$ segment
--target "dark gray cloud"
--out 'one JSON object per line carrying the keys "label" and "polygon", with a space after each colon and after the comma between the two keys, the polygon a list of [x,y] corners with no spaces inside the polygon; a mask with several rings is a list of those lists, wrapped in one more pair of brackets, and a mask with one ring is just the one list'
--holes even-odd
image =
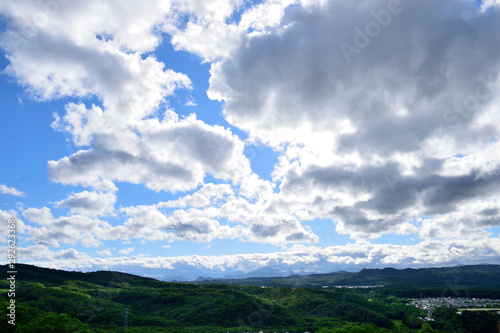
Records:
{"label": "dark gray cloud", "polygon": [[485,209],[480,212],[481,215],[484,216],[494,216],[498,215],[499,211],[499,209],[497,208],[492,208],[488,209]]}
{"label": "dark gray cloud", "polygon": [[[430,215],[435,214],[444,213],[456,210],[456,206],[467,201],[475,199],[483,199],[498,193],[500,186],[500,175],[493,175],[489,177],[478,177],[478,173],[472,173],[468,175],[456,177],[435,177],[434,183],[424,197],[424,204],[427,209],[426,213]],[[494,209],[488,212],[493,213]]]}
{"label": "dark gray cloud", "polygon": [[[333,205],[330,210],[331,216],[336,220],[340,219],[351,226],[368,233],[392,232],[402,222],[413,220],[416,216],[407,215],[406,211],[420,206],[418,213],[423,216],[430,216],[453,213],[459,210],[461,205],[471,202],[478,202],[486,200],[497,195],[500,181],[499,172],[479,177],[476,172],[460,176],[439,176],[440,168],[434,169],[434,173],[430,173],[426,166],[422,167],[423,172],[410,176],[401,175],[394,164],[389,164],[381,167],[372,167],[360,168],[355,173],[336,166],[326,167],[312,166],[301,174],[289,174],[281,189],[284,194],[292,195],[297,192],[312,192],[314,188],[321,194],[312,201],[322,205]],[[364,193],[368,191],[371,195],[369,199],[359,201],[352,205],[344,205],[333,202],[329,203],[328,197],[334,192]],[[498,208],[491,208],[480,211],[481,215],[487,218],[480,223],[486,225],[496,225],[499,214]],[[367,210],[379,214],[378,218],[368,217]],[[325,196],[321,199],[322,192]]]}
{"label": "dark gray cloud", "polygon": [[[257,135],[263,130],[278,130],[282,127],[297,128],[307,121],[315,130],[327,130],[344,117],[350,118],[359,129],[355,134],[343,136],[339,148],[386,152],[417,149],[415,142],[423,139],[443,125],[443,112],[449,108],[453,109],[455,102],[474,92],[478,83],[475,78],[479,75],[497,74],[500,55],[500,45],[492,42],[500,30],[498,10],[477,14],[469,1],[421,1],[417,2],[401,1],[401,12],[392,16],[390,23],[363,48],[347,62],[339,45],[343,42],[355,44],[355,27],[362,29],[374,19],[369,12],[386,10],[388,1],[366,1],[361,4],[348,1],[332,1],[320,12],[299,7],[293,8],[283,20],[289,25],[278,32],[252,38],[238,50],[234,56],[224,62],[212,78],[211,91],[224,93],[230,87],[224,111],[229,121]],[[409,111],[407,117],[397,117],[396,112],[403,107]],[[293,141],[301,138],[287,138]]]}
{"label": "dark gray cloud", "polygon": [[254,221],[249,228],[251,233],[250,239],[259,242],[267,242],[279,244],[296,243],[313,243],[318,241],[318,237],[310,231],[305,229],[300,223],[301,222],[295,220],[275,219],[272,221],[262,222],[258,221]]}
{"label": "dark gray cloud", "polygon": [[265,238],[268,237],[272,237],[277,235],[281,227],[281,225],[274,225],[268,226],[260,224],[254,224],[251,226],[251,230],[256,236]]}

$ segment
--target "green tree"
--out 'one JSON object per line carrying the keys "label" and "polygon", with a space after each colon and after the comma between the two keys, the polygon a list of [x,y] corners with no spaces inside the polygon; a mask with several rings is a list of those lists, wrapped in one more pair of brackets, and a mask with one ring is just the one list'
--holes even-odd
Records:
{"label": "green tree", "polygon": [[489,312],[483,311],[475,312],[469,311],[465,311],[458,317],[461,327],[469,332],[474,333],[494,333],[498,332],[498,321],[500,320],[500,316],[496,314]]}
{"label": "green tree", "polygon": [[418,333],[437,333],[437,331],[432,328],[430,324],[426,322],[422,325],[422,329],[418,331],[420,332]]}
{"label": "green tree", "polygon": [[19,327],[15,332],[24,333],[92,333],[91,329],[76,318],[72,318],[69,314],[58,314],[50,312],[43,315],[37,317],[30,322]]}
{"label": "green tree", "polygon": [[416,314],[411,313],[407,313],[404,318],[403,320],[403,324],[409,328],[412,329],[420,329],[422,326],[423,322],[424,321],[415,315]]}
{"label": "green tree", "polygon": [[338,333],[375,333],[378,331],[377,330],[374,326],[369,324],[365,324],[359,325],[355,323],[348,323],[337,329],[333,332]]}
{"label": "green tree", "polygon": [[317,333],[335,333],[335,330],[330,328],[320,328],[320,329],[315,332]]}

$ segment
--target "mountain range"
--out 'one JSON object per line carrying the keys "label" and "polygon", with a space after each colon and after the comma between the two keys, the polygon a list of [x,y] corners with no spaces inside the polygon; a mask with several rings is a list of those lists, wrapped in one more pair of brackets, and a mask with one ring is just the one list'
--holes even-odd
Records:
{"label": "mountain range", "polygon": [[257,276],[259,272],[271,274],[272,270],[255,271],[239,279],[223,279],[199,278],[194,283],[214,283],[229,284],[233,283],[251,285],[291,287],[309,287],[316,288],[358,286],[376,286],[406,287],[411,286],[420,288],[441,286],[450,290],[458,290],[462,288],[479,286],[500,287],[500,265],[469,265],[465,266],[434,268],[404,269],[387,268],[379,269],[363,269],[358,272],[339,271],[325,274],[292,275],[288,276]]}
{"label": "mountain range", "polygon": [[[373,286],[408,287],[412,286],[416,288],[435,287],[447,288],[451,290],[482,286],[500,288],[500,265],[468,265],[463,266],[435,268],[403,269],[388,268],[378,269],[363,269],[358,272],[339,271],[323,274],[300,274],[289,272],[284,272],[268,267],[263,268],[244,274],[236,274],[223,278],[215,278],[199,276],[196,280],[189,281],[181,276],[176,277],[178,282],[186,282],[198,284],[234,284],[264,286],[297,287],[326,288],[353,286]],[[69,276],[89,281],[98,278],[110,279],[117,276],[127,280],[142,280],[151,281],[164,280],[137,276],[133,274],[106,271],[88,272],[71,272],[60,270],[43,268],[31,265],[17,264],[20,280],[24,281],[41,282],[57,282]],[[7,273],[7,266],[3,265],[1,269],[5,276]],[[44,281],[40,280],[43,275]]]}

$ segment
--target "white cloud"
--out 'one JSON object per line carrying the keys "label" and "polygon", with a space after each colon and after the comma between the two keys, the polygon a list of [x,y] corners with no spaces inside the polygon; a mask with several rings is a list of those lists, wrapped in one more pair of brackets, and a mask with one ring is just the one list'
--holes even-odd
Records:
{"label": "white cloud", "polygon": [[122,254],[127,255],[135,251],[135,248],[134,248],[128,247],[130,248],[120,250],[119,253]]}
{"label": "white cloud", "polygon": [[[214,0],[206,1],[197,1],[173,1],[173,10],[163,29],[173,36],[171,42],[175,49],[188,51],[199,56],[206,61],[210,61],[229,56],[231,52],[240,42],[245,34],[236,24],[227,24],[226,22],[237,7],[245,1]],[[191,19],[183,26],[182,22],[186,13]]]}
{"label": "white cloud", "polygon": [[21,191],[18,190],[13,187],[9,187],[3,184],[0,184],[0,191],[2,194],[6,194],[22,197],[26,195]]}
{"label": "white cloud", "polygon": [[182,208],[191,207],[195,208],[208,206],[211,204],[217,204],[220,200],[224,200],[226,196],[234,194],[233,190],[229,184],[215,184],[209,183],[203,185],[200,190],[191,195],[188,195],[175,200],[173,200],[166,202],[161,202],[157,204],[157,208]]}
{"label": "white cloud", "polygon": [[265,199],[271,196],[273,192],[273,185],[275,185],[270,182],[260,178],[255,174],[251,174],[250,176],[245,178],[242,182],[240,186],[240,190],[239,194],[242,196],[247,198],[251,200],[259,198],[261,199]]}
{"label": "white cloud", "polygon": [[108,250],[103,250],[101,251],[97,251],[97,254],[100,256],[112,256],[111,252]]}
{"label": "white cloud", "polygon": [[481,9],[486,10],[490,9],[498,5],[498,0],[482,0],[481,3]]}
{"label": "white cloud", "polygon": [[110,232],[113,228],[106,222],[80,215],[63,216],[55,218],[49,208],[45,207],[40,209],[36,208],[28,208],[23,212],[23,216],[29,221],[40,225],[40,227],[32,227],[27,231],[33,241],[37,244],[55,247],[59,247],[60,243],[73,244],[78,243],[86,247],[98,247],[101,243],[100,239],[117,239]]}
{"label": "white cloud", "polygon": [[265,33],[267,29],[279,27],[286,8],[291,5],[296,3],[298,1],[292,0],[268,0],[254,6],[242,14],[239,26],[244,29],[250,31],[250,35],[254,35],[257,33]]}
{"label": "white cloud", "polygon": [[[9,3],[4,9],[13,21],[3,36],[3,47],[7,49],[9,61],[8,72],[42,99],[49,99],[70,96],[82,97],[96,96],[103,104],[89,106],[83,103],[67,103],[65,115],[56,115],[53,128],[69,133],[77,146],[90,146],[68,157],[49,162],[49,175],[52,180],[65,184],[81,184],[102,191],[117,191],[113,181],[141,183],[156,191],[165,190],[174,192],[192,189],[203,183],[204,174],[209,173],[223,180],[236,180],[250,172],[250,166],[243,154],[243,145],[240,140],[222,127],[208,125],[191,116],[179,121],[173,111],[160,109],[168,96],[180,88],[191,89],[191,82],[187,76],[168,69],[153,56],[145,53],[154,49],[161,40],[156,29],[170,11],[166,2],[126,3],[114,2],[103,4],[94,0],[80,4],[70,4],[60,7],[60,12],[25,43],[11,48],[8,43],[10,34],[20,34],[24,17],[37,10],[35,2],[20,4]],[[123,24],[127,29],[118,29]]]}
{"label": "white cloud", "polygon": [[[178,50],[184,50],[197,55],[207,62],[211,62],[232,57],[234,50],[240,45],[246,43],[249,36],[262,35],[273,29],[277,29],[285,13],[285,9],[291,5],[298,3],[294,0],[268,0],[255,5],[250,1],[242,0],[236,1],[220,0],[200,1],[174,1],[172,6],[173,10],[167,21],[163,26],[164,31],[172,35],[172,45]],[[239,21],[232,16],[237,12],[242,12]],[[189,20],[186,24],[184,15],[189,15]]]}
{"label": "white cloud", "polygon": [[[70,37],[81,43],[88,42],[107,42],[117,48],[122,48],[127,50],[144,52],[153,50],[160,43],[160,37],[154,30],[155,25],[162,23],[165,16],[170,10],[169,1],[143,1],[140,6],[133,1],[109,1],[105,3],[95,0],[82,3],[70,1],[41,2],[32,0],[19,3],[10,1],[1,4],[0,10],[16,19],[12,25],[28,30],[20,32],[29,42],[40,34],[47,33],[59,36]],[[101,37],[95,41],[96,35]],[[126,26],[122,22],[127,22]]]}
{"label": "white cloud", "polygon": [[[499,167],[495,152],[500,131],[495,121],[499,103],[500,50],[497,43],[490,43],[500,31],[497,8],[483,12],[470,1],[440,2],[431,1],[403,2],[395,9],[382,0],[365,1],[361,4],[344,0],[309,3],[292,7],[283,16],[279,28],[251,36],[227,58],[212,64],[209,97],[225,102],[223,112],[229,123],[248,132],[251,141],[263,142],[282,152],[273,174],[274,182],[281,182],[279,194],[290,207],[308,206],[303,218],[333,218],[338,232],[357,239],[378,237],[385,233],[409,234],[419,232],[414,222],[419,216],[440,218],[457,211],[457,205],[498,196]],[[348,55],[342,47],[346,43],[357,50]],[[390,22],[379,23],[381,15],[390,15]]]}
{"label": "white cloud", "polygon": [[56,207],[65,207],[70,209],[70,213],[75,214],[80,214],[85,216],[92,217],[107,215],[112,215],[114,211],[114,205],[116,201],[116,195],[112,193],[108,193],[83,191],[79,193],[73,194],[66,199],[56,202]]}
{"label": "white cloud", "polygon": [[[57,202],[55,207],[70,208],[69,216],[55,217],[48,207],[23,209],[23,218],[39,226],[26,225],[19,219],[20,232],[28,234],[37,245],[24,249],[27,257],[51,264],[62,258],[68,268],[131,265],[153,268],[195,267],[248,270],[274,262],[285,267],[307,265],[323,269],[329,265],[437,265],[498,259],[500,246],[489,230],[499,226],[500,161],[498,155],[500,88],[499,10],[495,1],[483,1],[481,7],[468,0],[438,2],[430,0],[404,1],[395,11],[383,0],[356,2],[345,0],[268,0],[254,6],[246,1],[216,0],[212,1],[94,1],[61,3],[52,9],[37,1],[1,2],[0,11],[9,18],[6,31],[0,37],[0,43],[10,63],[5,71],[42,101],[70,97],[63,113],[54,115],[53,128],[67,134],[81,151],[48,163],[49,178],[58,183],[91,187]],[[192,115],[181,119],[169,106],[167,98],[193,86],[188,76],[171,70],[152,53],[162,42],[161,31],[169,32],[174,49],[188,51],[211,63],[209,98],[224,101],[223,114],[228,123],[249,134],[248,143],[266,144],[280,155],[269,182],[253,173],[243,151],[246,143],[227,128],[209,125]],[[107,240],[129,241],[141,238],[141,243],[174,240],[208,242],[217,239],[294,246],[285,252],[212,257],[145,258],[141,255],[115,259],[109,250],[97,251],[98,259],[72,249],[50,252],[46,246],[56,247],[63,243],[97,247]],[[120,181],[143,185],[154,191],[194,191],[181,197],[154,205],[121,207],[124,223],[113,226],[96,218],[113,215]],[[325,218],[338,233],[349,235],[357,243],[324,248],[296,244],[320,242],[319,237],[302,222]],[[422,239],[416,246],[377,245],[364,241],[384,234],[413,235]],[[23,192],[0,184],[1,193],[22,196]],[[208,175],[226,184],[207,184]],[[12,212],[0,211],[0,218],[7,219]],[[129,247],[118,252],[127,255],[135,250]],[[192,98],[185,105],[197,105]]]}
{"label": "white cloud", "polygon": [[194,107],[198,106],[197,105],[197,104],[194,98],[190,97],[192,98],[190,98],[186,101],[185,106]]}
{"label": "white cloud", "polygon": [[307,228],[304,228],[298,220],[264,219],[261,221],[253,221],[250,227],[246,231],[247,236],[250,241],[273,244],[276,245],[283,245],[289,243],[316,243],[320,238]]}
{"label": "white cloud", "polygon": [[[60,13],[44,26],[37,29],[37,33],[27,42],[9,49],[9,34],[21,34],[21,22],[30,11],[37,11],[35,2],[20,4],[9,3],[4,12],[13,19],[8,32],[2,36],[10,63],[6,70],[21,83],[29,87],[39,98],[48,99],[69,96],[95,96],[102,101],[102,106],[68,102],[65,115],[57,116],[52,126],[71,135],[76,146],[91,146],[59,161],[49,161],[49,175],[52,180],[65,184],[81,184],[102,191],[117,191],[113,181],[141,183],[156,191],[165,190],[174,192],[192,189],[203,183],[204,174],[209,173],[222,180],[237,179],[250,171],[250,167],[242,153],[243,145],[237,137],[221,127],[207,125],[191,116],[178,122],[175,112],[159,110],[163,102],[179,88],[191,88],[191,82],[187,76],[168,69],[153,56],[144,53],[155,48],[160,40],[155,29],[169,12],[169,5],[152,1],[144,4],[115,2],[102,4],[96,0],[79,4],[69,4],[60,8]],[[118,28],[126,22],[127,29]],[[116,14],[109,16],[110,10]]]}
{"label": "white cloud", "polygon": [[251,172],[249,162],[243,154],[244,143],[229,131],[219,126],[210,126],[192,116],[179,120],[161,121],[154,119],[145,120],[134,126],[140,135],[130,130],[107,136],[102,136],[92,149],[79,151],[72,156],[49,162],[49,177],[54,181],[66,184],[81,184],[100,188],[103,181],[124,181],[136,184],[143,183],[149,188],[155,191],[165,190],[173,192],[193,189],[202,184],[206,173],[210,173],[220,179],[237,181]]}
{"label": "white cloud", "polygon": [[[3,35],[4,46],[7,50],[10,62],[7,71],[21,83],[27,85],[39,98],[48,99],[69,96],[97,96],[103,105],[87,105],[82,102],[66,104],[64,116],[55,115],[54,128],[69,133],[77,146],[91,146],[59,161],[49,161],[49,175],[52,180],[65,184],[81,184],[103,191],[117,191],[113,181],[144,183],[152,190],[185,191],[202,184],[205,172],[223,180],[241,177],[251,170],[242,153],[243,146],[237,137],[220,127],[207,125],[192,116],[179,121],[173,111],[160,109],[166,98],[181,88],[191,89],[191,81],[186,75],[169,70],[153,56],[144,53],[153,50],[161,41],[155,29],[171,11],[167,2],[159,3],[152,1],[143,4],[114,2],[103,4],[93,1],[82,4],[68,4],[46,25],[37,29],[37,34],[27,42],[9,49],[9,34],[20,34],[23,27],[15,24],[26,18],[25,13],[36,10],[36,3],[30,3],[17,6],[11,3],[5,9],[12,19],[11,30]],[[58,31],[62,25],[66,25],[63,31]],[[89,29],[88,22],[94,22]]]}
{"label": "white cloud", "polygon": [[136,207],[128,207],[122,209],[129,217],[123,225],[116,228],[123,239],[137,238],[141,238],[152,241],[159,240],[179,240],[203,242],[209,242],[214,239],[235,238],[241,235],[241,227],[232,228],[228,225],[222,225],[217,221],[209,218],[202,212],[194,210],[176,210],[170,215],[165,214],[153,206],[138,206]]}
{"label": "white cloud", "polygon": [[234,50],[241,40],[243,36],[242,32],[236,25],[227,25],[221,22],[199,23],[189,22],[184,30],[178,31],[166,30],[173,35],[172,43],[177,50],[185,50],[198,55],[206,61],[211,61],[229,56],[232,50]]}
{"label": "white cloud", "polygon": [[[249,177],[240,185],[238,197],[227,185],[207,185],[191,195],[169,202],[163,202],[153,207],[141,207],[139,211],[146,212],[155,216],[142,216],[143,221],[159,221],[155,225],[177,225],[181,221],[190,225],[195,230],[205,230],[213,235],[196,236],[190,239],[207,240],[215,238],[239,238],[253,242],[272,244],[279,246],[291,243],[314,243],[318,241],[318,237],[310,230],[301,225],[299,218],[304,216],[306,208],[292,203],[282,201],[278,195],[273,194],[268,182],[259,180],[255,177]],[[215,223],[215,229],[194,227],[192,223],[198,224],[202,221],[216,221],[218,220],[227,221],[228,225],[222,225]],[[160,213],[163,208],[179,208],[168,214]],[[136,229],[150,228],[151,222],[147,226],[139,225]],[[130,207],[126,210],[136,212],[139,207]],[[194,199],[204,204],[196,205]],[[159,233],[150,232],[150,234],[159,236]],[[308,220],[311,216],[305,216],[304,220]],[[177,229],[177,227],[170,226],[169,228]],[[214,194],[218,196],[214,201]],[[256,182],[251,185],[247,182]],[[182,239],[187,239],[184,234]]]}
{"label": "white cloud", "polygon": [[426,239],[434,238],[439,239],[445,239],[456,238],[460,239],[471,238],[471,239],[486,238],[492,235],[484,229],[492,228],[500,226],[500,209],[498,205],[498,197],[492,197],[492,198],[475,201],[469,201],[462,204],[458,205],[457,209],[449,213],[439,215],[435,218],[431,218],[421,221],[422,225],[419,231],[419,237]]}
{"label": "white cloud", "polygon": [[[284,19],[288,24],[284,30],[254,37],[240,47],[231,58],[213,65],[209,95],[226,100],[225,115],[232,124],[249,131],[251,135],[273,144],[308,140],[312,133],[328,131],[331,139],[347,149],[352,149],[344,139],[366,140],[380,136],[363,149],[408,150],[414,139],[419,139],[416,132],[424,121],[432,122],[421,135],[443,125],[442,113],[457,100],[474,92],[478,82],[469,79],[468,72],[457,61],[446,63],[446,57],[431,56],[438,51],[433,45],[445,39],[450,41],[439,51],[466,60],[470,55],[462,53],[466,44],[459,32],[445,27],[441,18],[448,9],[449,4],[438,5],[434,2],[402,3],[402,12],[391,18],[392,22],[348,65],[339,46],[342,41],[352,43],[356,35],[354,28],[375,19],[369,15],[371,10],[385,10],[387,1],[368,1],[360,5],[347,1],[330,1],[326,8],[293,8]],[[478,56],[483,58],[473,69],[477,75],[488,73],[497,66],[496,47],[489,43],[498,24],[493,18],[496,13],[480,14],[486,27],[462,16],[463,12],[471,10],[469,1],[460,1],[452,10],[451,16],[461,19],[461,24],[477,24],[473,27],[479,34],[474,42],[476,47],[486,51]],[[381,130],[394,131],[405,127],[410,130],[406,135],[400,133],[399,143],[380,137]],[[350,121],[356,132],[356,136],[340,134],[342,121]],[[425,111],[429,102],[424,98],[413,104],[409,104],[419,95],[434,99],[433,103],[441,112]],[[429,18],[429,24],[423,25],[414,17],[415,10]],[[449,70],[449,75],[458,81],[445,80],[441,71],[433,71],[434,67]],[[398,116],[402,108],[411,110],[407,117]],[[415,39],[405,38],[410,30],[416,35]]]}
{"label": "white cloud", "polygon": [[[496,263],[500,257],[500,238],[484,238],[472,240],[463,239],[430,241],[424,241],[416,245],[372,244],[366,241],[352,243],[342,246],[334,246],[323,248],[312,246],[294,246],[286,251],[266,254],[261,253],[213,256],[146,257],[142,256],[99,258],[93,258],[83,253],[71,249],[53,252],[41,245],[20,249],[23,259],[36,259],[38,265],[68,269],[121,269],[125,268],[139,273],[148,268],[159,275],[168,273],[169,270],[175,270],[176,273],[197,270],[194,274],[201,272],[208,272],[215,275],[221,276],[235,271],[246,272],[266,266],[270,266],[286,271],[312,271],[329,272],[340,269],[359,270],[366,267],[421,267],[463,264],[465,258],[469,264],[478,264],[486,262]],[[59,261],[63,257],[67,258],[63,261]]]}
{"label": "white cloud", "polygon": [[9,230],[11,230],[8,221],[15,221],[15,224],[9,223],[15,226],[15,232],[17,235],[25,233],[32,229],[31,227],[25,224],[25,222],[17,216],[17,212],[13,211],[5,211],[0,209],[0,243],[7,243],[8,241]]}
{"label": "white cloud", "polygon": [[22,247],[18,247],[18,251],[19,255],[18,260],[23,262],[34,260],[39,266],[44,267],[58,269],[66,269],[70,270],[79,269],[88,269],[93,267],[92,260],[94,259],[89,255],[71,248],[55,252],[50,250],[47,246],[41,245],[34,245],[36,246]]}
{"label": "white cloud", "polygon": [[[30,86],[41,98],[47,99],[59,96],[97,94],[109,108],[117,100],[112,98],[111,94],[122,94],[124,99],[133,92],[138,92],[137,97],[142,95],[143,109],[149,111],[154,104],[165,94],[171,93],[177,84],[186,85],[189,81],[186,77],[168,70],[164,72],[162,64],[150,57],[142,59],[140,54],[154,49],[161,42],[158,34],[154,32],[155,25],[161,23],[169,7],[156,1],[143,2],[140,6],[131,1],[126,3],[116,1],[104,3],[98,1],[74,2],[59,6],[59,10],[44,25],[33,22],[38,12],[45,15],[38,1],[26,1],[22,3],[8,2],[3,6],[3,12],[11,18],[10,30],[2,36],[2,46],[7,50],[10,63],[7,70],[23,84]],[[25,38],[22,43],[16,44],[10,43],[12,35]],[[27,39],[22,35],[31,30],[32,32]]]}

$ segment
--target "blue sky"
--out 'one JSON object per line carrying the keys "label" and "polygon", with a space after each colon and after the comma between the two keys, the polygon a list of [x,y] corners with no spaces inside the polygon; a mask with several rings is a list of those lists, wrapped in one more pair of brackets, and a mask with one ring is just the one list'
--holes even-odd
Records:
{"label": "blue sky", "polygon": [[[358,270],[364,267],[417,267],[500,262],[499,153],[500,95],[499,91],[500,45],[496,42],[500,27],[496,1],[366,1],[360,4],[345,0],[192,1],[56,1],[4,1],[0,6],[0,145],[2,156],[0,183],[0,219],[18,218],[20,261],[64,269],[114,269],[158,277],[181,274],[194,278],[202,273],[217,276],[271,266],[284,271],[311,271]],[[6,246],[6,224],[0,244]]]}

